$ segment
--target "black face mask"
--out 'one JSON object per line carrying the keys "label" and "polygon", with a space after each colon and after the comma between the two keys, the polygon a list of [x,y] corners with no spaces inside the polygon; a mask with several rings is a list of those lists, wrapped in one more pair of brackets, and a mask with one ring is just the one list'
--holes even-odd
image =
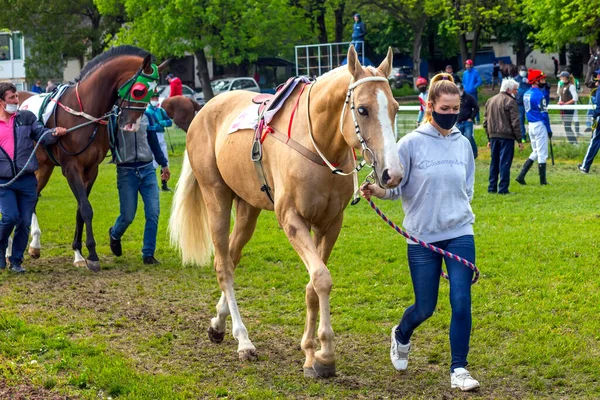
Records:
{"label": "black face mask", "polygon": [[445,130],[449,130],[454,126],[457,121],[459,114],[452,113],[450,114],[443,114],[432,111],[432,117],[433,119],[439,127]]}
{"label": "black face mask", "polygon": [[421,86],[419,87],[418,88],[419,92],[424,93],[427,91],[427,87],[425,86]]}

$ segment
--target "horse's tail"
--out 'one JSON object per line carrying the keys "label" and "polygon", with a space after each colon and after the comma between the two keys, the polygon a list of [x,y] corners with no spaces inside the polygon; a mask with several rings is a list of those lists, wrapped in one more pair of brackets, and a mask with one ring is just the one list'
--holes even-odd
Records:
{"label": "horse's tail", "polygon": [[208,221],[208,213],[200,188],[196,179],[186,151],[184,155],[182,170],[174,195],[169,223],[170,239],[172,245],[178,247],[181,255],[183,264],[207,265],[210,261],[213,249]]}

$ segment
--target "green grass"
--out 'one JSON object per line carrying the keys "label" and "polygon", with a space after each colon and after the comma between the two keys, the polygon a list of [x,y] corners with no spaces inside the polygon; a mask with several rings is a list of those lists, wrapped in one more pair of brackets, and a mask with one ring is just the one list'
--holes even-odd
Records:
{"label": "green grass", "polygon": [[[473,328],[469,369],[482,384],[480,392],[466,395],[449,390],[449,321],[448,284],[442,281],[437,312],[415,332],[409,372],[397,374],[389,364],[389,333],[413,298],[407,266],[405,241],[378,218],[364,201],[347,210],[344,227],[329,263],[334,282],[331,299],[332,321],[336,337],[337,377],[329,380],[308,381],[302,377],[303,355],[299,347],[305,318],[304,287],[308,279],[305,268],[285,238],[272,213],[265,212],[236,272],[236,288],[241,314],[260,355],[257,363],[238,362],[235,342],[229,330],[222,345],[210,344],[206,332],[220,293],[212,268],[182,267],[168,243],[166,228],[172,193],[162,193],[157,258],[163,262],[158,267],[141,264],[143,209],[123,238],[124,256],[116,259],[109,252],[107,232],[119,212],[114,166],[103,164],[90,199],[94,207],[94,227],[103,269],[98,275],[73,266],[70,247],[75,220],[75,203],[62,175],[55,173],[38,206],[43,248],[41,260],[26,260],[27,275],[0,274],[0,392],[33,387],[47,394],[92,399],[109,397],[122,399],[271,398],[437,398],[515,398],[592,399],[600,397],[600,324],[598,320],[600,248],[598,241],[600,175],[595,168],[587,177],[574,169],[580,156],[572,157],[557,144],[557,164],[548,171],[550,186],[540,187],[535,169],[527,176],[528,186],[511,185],[512,197],[486,194],[489,151],[481,147],[477,167],[475,198],[477,263],[483,277],[473,288]],[[400,202],[378,201],[383,211],[397,223],[403,222]],[[177,147],[171,161],[175,181],[180,169],[182,134],[173,132]],[[512,172],[514,179],[528,152],[517,152]],[[478,130],[478,143],[486,143]]]}

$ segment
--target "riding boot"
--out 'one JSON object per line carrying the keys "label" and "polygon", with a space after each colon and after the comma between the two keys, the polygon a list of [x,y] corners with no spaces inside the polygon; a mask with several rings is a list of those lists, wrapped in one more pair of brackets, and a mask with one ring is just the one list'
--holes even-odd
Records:
{"label": "riding boot", "polygon": [[525,179],[524,179],[526,175],[530,169],[533,164],[533,160],[532,160],[528,158],[525,162],[517,178],[516,179],[517,182],[522,185],[526,185]]}
{"label": "riding boot", "polygon": [[540,163],[539,165],[538,163],[540,180],[540,185],[548,185],[548,183],[546,179],[546,163]]}
{"label": "riding boot", "polygon": [[168,187],[167,185],[167,181],[165,180],[161,180],[162,184],[162,191],[171,191]]}

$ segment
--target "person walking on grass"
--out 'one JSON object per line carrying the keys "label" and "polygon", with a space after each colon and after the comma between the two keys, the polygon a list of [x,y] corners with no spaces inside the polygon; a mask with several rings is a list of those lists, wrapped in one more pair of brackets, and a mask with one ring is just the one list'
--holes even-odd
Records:
{"label": "person walking on grass", "polygon": [[547,108],[547,102],[544,92],[539,88],[546,87],[546,76],[541,70],[529,69],[528,76],[528,81],[532,85],[531,89],[526,92],[523,99],[527,118],[529,122],[529,136],[531,141],[532,153],[525,162],[516,180],[520,185],[526,185],[525,177],[535,160],[537,160],[540,180],[540,185],[547,185],[546,172],[546,162],[548,155],[548,139],[552,137],[552,133]]}
{"label": "person walking on grass", "polygon": [[456,126],[469,141],[472,147],[473,155],[475,159],[478,157],[478,148],[474,138],[474,120],[479,113],[479,107],[475,98],[465,92],[462,84],[456,84],[459,89],[461,98],[461,104]]}
{"label": "person walking on grass", "polygon": [[[150,114],[155,122],[154,126],[160,147],[163,154],[168,164],[168,153],[167,144],[165,138],[165,128],[172,126],[172,122],[166,113],[166,111],[159,106],[159,96],[157,91],[155,91],[152,96],[150,102],[145,111]],[[161,179],[161,191],[169,191],[166,179]],[[156,160],[152,162],[154,169],[158,168],[159,164]]]}
{"label": "person walking on grass", "polygon": [[154,159],[162,166],[161,180],[169,181],[170,173],[167,160],[162,153],[157,137],[152,116],[146,112],[142,115],[138,130],[134,132],[125,132],[119,130],[115,147],[117,155],[112,158],[117,165],[117,183],[120,207],[120,213],[113,226],[109,230],[110,249],[115,256],[122,256],[121,238],[135,217],[138,203],[138,193],[144,202],[145,224],[142,252],[142,259],[144,264],[159,264],[154,255],[155,251],[160,209],[159,193],[155,170],[152,164]]}
{"label": "person walking on grass", "polygon": [[425,112],[428,95],[428,82],[426,78],[420,77],[416,81],[416,85],[419,92],[419,96],[418,96],[420,104],[420,108],[416,124],[417,128],[423,120]]}
{"label": "person walking on grass", "polygon": [[595,94],[595,101],[596,107],[593,111],[592,118],[593,123],[592,126],[592,137],[582,163],[578,165],[578,170],[583,173],[588,174],[594,159],[600,148],[600,129],[599,125],[600,115],[600,96],[600,90],[597,89],[600,83],[600,68],[593,72],[596,74],[595,83],[596,87]]}
{"label": "person walking on grass", "polygon": [[[470,95],[474,97],[478,103],[478,89],[482,84],[482,80],[479,73],[473,66],[474,65],[472,60],[468,59],[465,63],[465,71],[463,74],[463,82],[465,92]],[[480,121],[479,112],[474,119],[478,125]]]}
{"label": "person walking on grass", "polygon": [[12,253],[9,258],[10,266],[9,271],[17,273],[25,273],[22,265],[24,254],[29,236],[32,217],[37,201],[37,180],[34,172],[39,168],[35,157],[27,164],[29,158],[33,151],[35,142],[40,141],[45,145],[53,144],[63,135],[67,132],[65,128],[58,127],[53,130],[46,129],[31,111],[18,110],[19,103],[17,90],[15,84],[3,82],[0,86],[0,184],[5,184],[15,178],[17,174],[22,173],[10,186],[0,187],[0,212],[2,216],[0,223],[0,271],[6,269],[6,252],[10,235],[14,231],[14,237],[12,247]]}
{"label": "person walking on grass", "polygon": [[[398,153],[406,174],[398,188],[387,190],[369,182],[361,187],[361,195],[369,200],[373,196],[383,199],[401,199],[405,217],[403,224],[410,234],[475,263],[475,246],[473,229],[474,217],[470,203],[473,197],[475,170],[475,165],[470,143],[455,126],[460,109],[460,93],[450,74],[440,73],[431,79],[424,123],[398,142]],[[407,370],[412,335],[416,328],[433,314],[437,304],[442,262],[445,262],[450,279],[450,301],[452,312],[449,332],[451,353],[450,378],[451,388],[458,388],[464,391],[474,390],[480,386],[466,368],[472,326],[471,305],[471,285],[473,271],[456,260],[441,255],[408,240],[408,261],[415,297],[415,303],[406,309],[398,325],[391,329],[390,360],[397,371]]]}
{"label": "person walking on grass", "polygon": [[516,99],[518,105],[520,122],[521,138],[521,142],[525,143],[527,139],[525,127],[525,123],[526,117],[525,107],[523,101],[523,96],[531,87],[527,79],[528,74],[527,69],[524,65],[519,67],[519,73],[515,80],[519,85],[517,94]]}
{"label": "person walking on grass", "polygon": [[519,113],[515,98],[518,91],[519,84],[514,79],[503,79],[499,93],[491,98],[486,102],[483,126],[488,138],[488,146],[491,150],[491,159],[489,171],[489,178],[488,193],[509,194],[510,170],[514,155],[514,141],[516,140],[521,151],[522,149]]}
{"label": "person walking on grass", "polygon": [[[557,93],[559,97],[558,104],[561,105],[574,105],[578,100],[578,95],[575,82],[573,76],[567,71],[562,71],[559,75],[559,84],[557,89]],[[560,110],[561,117],[568,141],[572,144],[577,144],[577,139],[576,137],[579,133],[579,124],[577,121],[577,110]],[[574,133],[572,126],[575,121],[576,132]]]}

